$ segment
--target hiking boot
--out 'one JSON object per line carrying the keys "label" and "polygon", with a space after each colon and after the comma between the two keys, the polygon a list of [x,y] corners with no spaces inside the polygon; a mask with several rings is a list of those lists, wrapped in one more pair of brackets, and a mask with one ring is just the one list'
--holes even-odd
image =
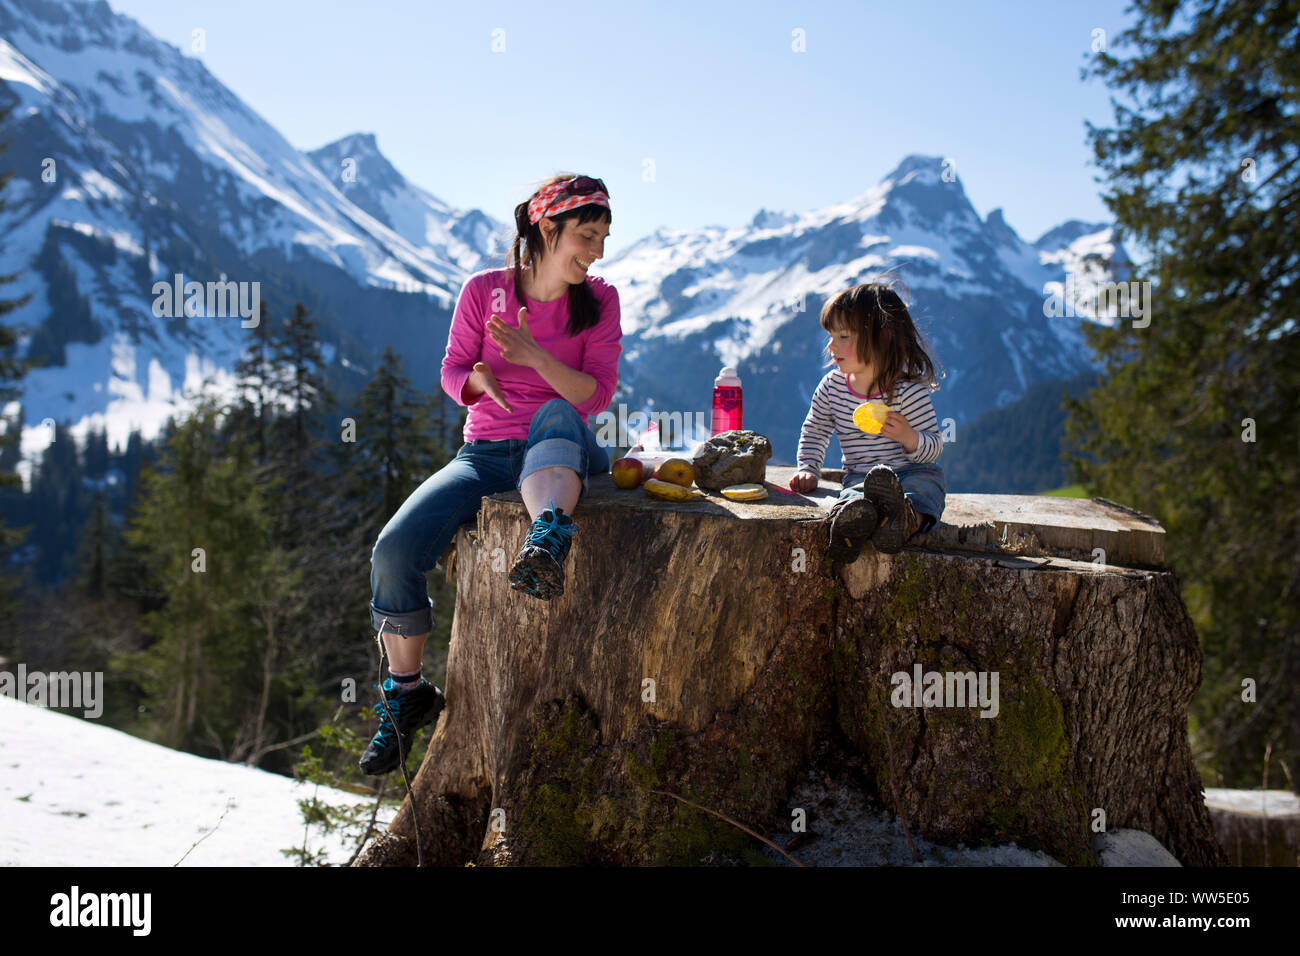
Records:
{"label": "hiking boot", "polygon": [[884,465],[877,465],[869,471],[863,483],[863,495],[873,502],[880,517],[880,523],[870,538],[877,551],[886,554],[894,554],[899,552],[910,533],[917,525],[909,526],[910,503],[904,496],[900,481],[892,469]]}
{"label": "hiking boot", "polygon": [[385,679],[382,695],[387,697],[387,706],[382,698],[375,708],[380,718],[379,728],[360,760],[360,770],[367,775],[381,775],[398,767],[404,757],[408,755],[415,732],[418,728],[435,722],[446,701],[440,689],[426,680],[404,693],[397,690],[390,677]]}
{"label": "hiking boot", "polygon": [[576,527],[571,517],[555,506],[552,499],[550,508],[542,512],[535,520],[509,574],[510,587],[543,600],[549,600],[564,593],[564,565]]}
{"label": "hiking boot", "polygon": [[921,513],[916,511],[912,503],[911,499],[905,499],[906,517],[906,529],[905,540],[909,540],[921,530],[923,521],[926,516]]}
{"label": "hiking boot", "polygon": [[826,519],[829,523],[828,538],[828,550],[833,561],[850,563],[859,556],[862,546],[871,539],[878,523],[877,511],[872,502],[860,495],[839,500],[831,509]]}

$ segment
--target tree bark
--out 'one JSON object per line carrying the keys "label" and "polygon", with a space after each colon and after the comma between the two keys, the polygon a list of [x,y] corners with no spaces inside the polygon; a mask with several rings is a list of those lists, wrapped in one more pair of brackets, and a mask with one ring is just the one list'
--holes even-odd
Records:
{"label": "tree bark", "polygon": [[[408,799],[388,829],[362,855],[357,865],[415,865],[414,810],[426,864],[695,864],[714,850],[749,860],[758,840],[672,797],[678,795],[763,832],[791,826],[784,804],[820,740],[857,752],[867,787],[914,832],[941,843],[1011,842],[1075,865],[1094,865],[1093,838],[1099,827],[1145,829],[1186,865],[1223,865],[1187,742],[1187,705],[1200,679],[1201,651],[1172,573],[1058,556],[1088,552],[1087,522],[1107,531],[1107,561],[1125,553],[1124,522],[1138,539],[1133,563],[1154,561],[1163,532],[1151,519],[1103,501],[1074,502],[1065,533],[1044,518],[1031,535],[986,534],[989,528],[1023,525],[1042,499],[980,502],[985,496],[950,496],[944,524],[891,557],[870,547],[851,565],[831,565],[822,518],[840,489],[827,481],[807,496],[770,489],[766,501],[737,504],[717,495],[680,505],[615,488],[607,475],[594,478],[578,509],[564,595],[548,604],[510,590],[506,574],[527,532],[528,518],[516,492],[484,498],[475,529],[463,526],[456,538],[457,605],[447,668],[447,703]],[[997,676],[996,707],[903,705],[897,674],[911,675],[928,672]],[[792,468],[770,467],[768,483],[787,486]]]}

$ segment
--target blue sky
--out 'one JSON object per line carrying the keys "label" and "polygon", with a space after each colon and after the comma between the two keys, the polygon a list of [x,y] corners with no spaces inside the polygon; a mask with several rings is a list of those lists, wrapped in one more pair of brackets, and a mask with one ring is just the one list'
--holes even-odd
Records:
{"label": "blue sky", "polygon": [[[1111,124],[1110,92],[1098,79],[1081,80],[1098,28],[1111,45],[1132,20],[1121,0],[1010,2],[782,2],[530,3],[302,0],[110,0],[110,5],[193,56],[300,148],[312,149],[352,132],[374,132],[382,151],[407,177],[459,208],[477,207],[506,222],[536,180],[564,168],[601,176],[610,187],[615,215],[607,255],[660,226],[740,225],[761,208],[802,211],[846,200],[870,188],[910,152],[950,157],[978,213],[1002,207],[1008,223],[1028,240],[1068,218],[1108,221],[1083,123]],[[205,51],[190,53],[194,29],[204,30]]]}

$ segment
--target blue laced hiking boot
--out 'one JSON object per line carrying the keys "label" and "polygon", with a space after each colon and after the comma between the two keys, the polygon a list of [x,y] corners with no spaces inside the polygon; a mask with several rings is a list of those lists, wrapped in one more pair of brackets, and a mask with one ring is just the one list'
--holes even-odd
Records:
{"label": "blue laced hiking boot", "polygon": [[399,693],[390,678],[385,678],[382,694],[387,697],[387,708],[381,698],[375,709],[380,718],[379,729],[360,759],[360,770],[367,775],[381,775],[399,767],[402,756],[408,755],[415,732],[418,728],[435,722],[446,701],[440,689],[426,680],[404,693]]}
{"label": "blue laced hiking boot", "polygon": [[542,512],[535,520],[509,574],[510,587],[543,600],[549,600],[564,593],[564,565],[576,527],[571,517],[555,506],[552,499],[550,508]]}

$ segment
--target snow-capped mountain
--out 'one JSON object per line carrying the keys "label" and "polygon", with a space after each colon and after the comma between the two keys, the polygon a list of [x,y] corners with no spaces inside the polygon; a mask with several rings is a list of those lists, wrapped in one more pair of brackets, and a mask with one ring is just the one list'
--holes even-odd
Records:
{"label": "snow-capped mountain", "polygon": [[[997,209],[982,220],[967,199],[961,182],[938,157],[911,155],[872,189],[843,203],[802,214],[759,211],[750,223],[734,228],[712,227],[690,231],[658,230],[596,268],[619,289],[624,316],[625,356],[622,372],[626,393],[664,410],[707,408],[712,381],[722,363],[738,367],[745,390],[745,422],[772,438],[777,459],[792,462],[799,429],[814,388],[826,370],[819,308],[833,293],[890,271],[910,290],[910,309],[945,374],[934,400],[939,416],[961,423],[1014,400],[1036,381],[1069,377],[1090,366],[1077,319],[1045,316],[1045,298],[1063,286],[1067,270],[1076,274],[1069,290],[1080,296],[1106,275],[1087,255],[1113,251],[1110,227],[1070,221],[1031,244],[1019,238]],[[828,455],[827,466],[838,466],[838,458]]]}
{"label": "snow-capped mountain", "polygon": [[[468,274],[501,262],[507,230],[477,210],[456,210],[402,176],[380,152],[373,134],[356,133],[309,152],[299,151],[209,73],[198,58],[165,44],[103,2],[0,0],[0,101],[14,105],[3,164],[15,171],[0,218],[0,272],[22,273],[3,295],[33,294],[32,300],[5,320],[28,327],[27,354],[46,363],[24,382],[25,449],[29,454],[49,440],[45,419],[106,424],[115,445],[137,424],[150,436],[204,379],[226,388],[249,320],[210,300],[191,303],[187,283],[253,285],[274,318],[301,300],[314,315],[333,372],[357,382],[386,344],[402,353],[416,386],[435,389],[452,303]],[[911,291],[912,310],[946,376],[934,401],[941,417],[960,423],[1017,399],[1034,381],[1068,377],[1089,366],[1076,315],[1049,315],[1043,303],[1054,294],[1083,300],[1107,276],[1095,258],[1115,250],[1109,227],[1069,221],[1028,244],[995,211],[981,220],[952,171],[937,157],[909,156],[878,185],[842,203],[805,213],[760,209],[748,225],[652,233],[595,269],[620,289],[625,337],[618,402],[686,413],[707,410],[712,380],[723,363],[738,365],[745,388],[746,424],[771,436],[778,461],[790,461],[812,389],[825,371],[819,309],[832,293],[891,269]]]}
{"label": "snow-capped mountain", "polygon": [[427,191],[407,181],[379,150],[373,133],[357,133],[342,138],[307,154],[325,176],[333,179],[342,193],[358,207],[417,247],[430,250],[442,260],[454,262],[467,275],[485,266],[485,256],[498,252],[507,237],[502,226],[478,210],[458,211]]}
{"label": "snow-capped mountain", "polygon": [[[103,417],[116,444],[134,424],[152,433],[182,400],[181,391],[207,377],[221,384],[237,356],[247,322],[205,301],[178,315],[161,308],[155,282],[186,282],[258,284],[260,302],[282,315],[301,299],[320,323],[327,354],[365,367],[386,343],[422,330],[409,361],[426,367],[440,357],[451,305],[466,276],[483,266],[502,227],[479,211],[459,211],[406,182],[381,155],[371,134],[349,137],[309,154],[300,151],[207,71],[201,60],[157,39],[135,21],[113,12],[107,4],[41,0],[0,0],[0,101],[14,106],[4,164],[17,173],[5,193],[8,206],[0,216],[0,270],[23,273],[21,282],[5,287],[6,296],[34,293],[29,304],[6,319],[32,329],[27,352],[47,365],[27,376],[24,404],[28,426],[49,418],[82,423]],[[26,445],[43,445],[45,429],[37,428]],[[351,159],[347,174],[335,161]]]}

